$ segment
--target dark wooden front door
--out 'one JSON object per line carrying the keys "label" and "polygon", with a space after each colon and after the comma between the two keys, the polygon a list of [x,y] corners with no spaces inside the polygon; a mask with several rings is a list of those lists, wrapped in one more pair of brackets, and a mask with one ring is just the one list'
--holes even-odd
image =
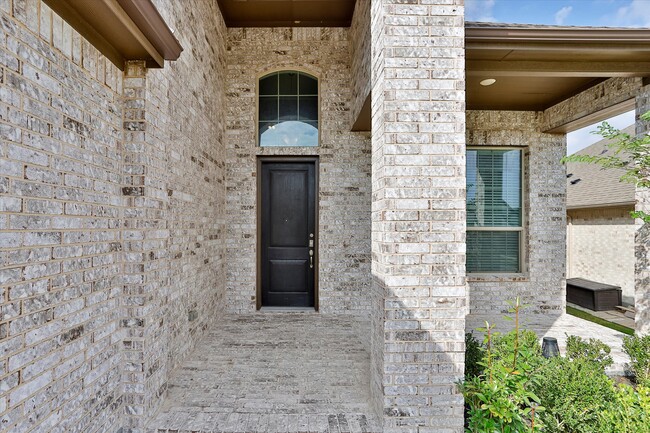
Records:
{"label": "dark wooden front door", "polygon": [[316,162],[281,162],[261,161],[261,288],[262,306],[291,307],[314,307],[316,257]]}

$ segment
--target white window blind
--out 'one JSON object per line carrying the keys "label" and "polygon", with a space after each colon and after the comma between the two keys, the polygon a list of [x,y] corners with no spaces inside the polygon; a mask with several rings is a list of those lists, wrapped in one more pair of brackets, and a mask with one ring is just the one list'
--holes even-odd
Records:
{"label": "white window blind", "polygon": [[521,271],[520,254],[522,230],[522,151],[518,149],[467,149],[467,271],[471,273],[492,272],[516,273]]}

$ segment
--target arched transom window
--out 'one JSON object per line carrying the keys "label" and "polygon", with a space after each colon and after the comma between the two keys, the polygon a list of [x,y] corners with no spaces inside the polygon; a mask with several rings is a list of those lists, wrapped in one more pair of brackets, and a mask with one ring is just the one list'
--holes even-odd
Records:
{"label": "arched transom window", "polygon": [[318,95],[318,82],[316,78],[303,72],[291,71],[281,71],[266,75],[259,80],[259,109],[258,138],[260,146],[318,146],[318,116],[319,112]]}

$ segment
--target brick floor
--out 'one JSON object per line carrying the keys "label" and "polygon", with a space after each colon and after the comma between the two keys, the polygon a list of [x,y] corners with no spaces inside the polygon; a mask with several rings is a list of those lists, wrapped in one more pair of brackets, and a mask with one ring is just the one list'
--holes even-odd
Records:
{"label": "brick floor", "polygon": [[148,424],[147,431],[151,433],[174,431],[201,432],[378,432],[377,419],[369,406],[369,359],[364,323],[344,316],[325,316],[313,313],[275,313],[235,316],[228,316],[212,329],[198,345],[194,353],[172,374],[167,398],[161,410]]}

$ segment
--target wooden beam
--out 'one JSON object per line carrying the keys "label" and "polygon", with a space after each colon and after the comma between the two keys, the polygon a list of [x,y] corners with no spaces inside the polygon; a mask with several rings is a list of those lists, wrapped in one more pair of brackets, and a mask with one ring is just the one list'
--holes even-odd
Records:
{"label": "wooden beam", "polygon": [[162,55],[151,43],[116,0],[102,0],[113,14],[115,18],[121,22],[123,26],[127,28],[132,37],[140,44],[153,60],[158,67],[164,67],[164,59]]}
{"label": "wooden beam", "polygon": [[43,0],[50,8],[104,55],[110,61],[121,70],[124,70],[124,64],[125,58],[111,43],[90,24],[85,19],[76,9],[72,4],[65,0]]}
{"label": "wooden beam", "polygon": [[150,0],[43,0],[49,7],[85,38],[118,68],[123,69],[126,60],[146,60],[148,67],[164,67],[164,59],[173,60],[178,58],[182,48]]}

